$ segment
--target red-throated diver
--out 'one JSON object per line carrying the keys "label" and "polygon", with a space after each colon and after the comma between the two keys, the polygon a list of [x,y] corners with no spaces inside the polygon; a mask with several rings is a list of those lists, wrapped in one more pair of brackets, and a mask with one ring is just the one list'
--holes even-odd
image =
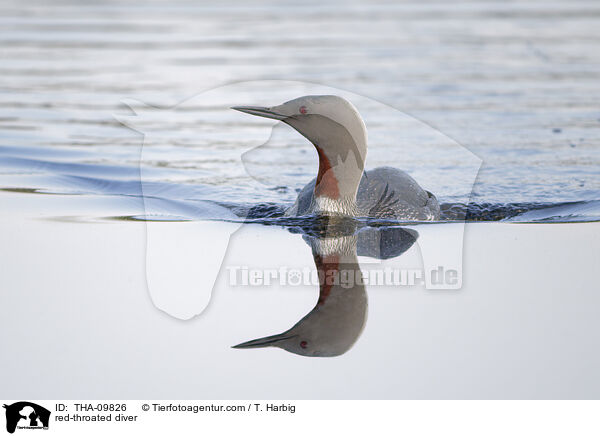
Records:
{"label": "red-throated diver", "polygon": [[366,127],[359,113],[351,103],[341,97],[332,95],[300,97],[278,106],[270,107],[240,106],[233,109],[250,114],[282,121],[295,129],[315,146],[319,157],[318,176],[303,188],[293,206],[286,211],[287,216],[299,216],[313,213],[386,218],[406,220],[437,220],[440,216],[440,208],[437,200],[433,194],[421,188],[413,178],[401,170],[390,167],[379,167],[369,171],[364,171],[367,149],[367,134]]}

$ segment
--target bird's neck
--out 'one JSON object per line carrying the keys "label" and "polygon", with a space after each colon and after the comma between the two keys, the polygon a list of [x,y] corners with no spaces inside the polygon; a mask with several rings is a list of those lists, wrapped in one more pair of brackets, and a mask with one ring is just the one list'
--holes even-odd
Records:
{"label": "bird's neck", "polygon": [[358,215],[358,209],[356,203],[356,196],[363,169],[361,165],[360,169],[355,163],[346,163],[338,161],[332,161],[321,148],[316,147],[319,157],[319,167],[314,190],[312,210],[316,213],[349,215],[354,216]]}
{"label": "bird's neck", "polygon": [[314,190],[315,197],[326,197],[333,200],[336,200],[340,198],[340,182],[329,158],[323,150],[318,146],[316,147],[319,158],[319,167]]}
{"label": "bird's neck", "polygon": [[335,200],[325,196],[314,196],[312,208],[312,212],[317,214],[332,215],[336,215],[359,216],[360,214],[357,207],[355,198],[347,197],[342,197]]}

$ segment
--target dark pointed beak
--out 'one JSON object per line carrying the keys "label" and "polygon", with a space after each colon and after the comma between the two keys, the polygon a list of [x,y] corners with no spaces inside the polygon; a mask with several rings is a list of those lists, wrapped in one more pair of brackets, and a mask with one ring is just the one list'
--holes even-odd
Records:
{"label": "dark pointed beak", "polygon": [[281,342],[294,337],[297,335],[291,335],[286,332],[279,334],[270,336],[248,341],[234,346],[232,348],[240,349],[255,348],[262,348],[272,346],[277,346]]}
{"label": "dark pointed beak", "polygon": [[231,109],[257,116],[273,119],[279,120],[283,120],[288,117],[277,113],[266,107],[252,106],[237,106],[235,107],[231,107]]}

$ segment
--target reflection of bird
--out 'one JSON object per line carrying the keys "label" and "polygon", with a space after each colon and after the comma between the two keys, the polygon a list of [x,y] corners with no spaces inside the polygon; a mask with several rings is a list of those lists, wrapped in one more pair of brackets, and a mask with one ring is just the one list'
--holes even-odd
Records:
{"label": "reflection of bird", "polygon": [[367,316],[367,297],[356,255],[356,235],[331,238],[310,238],[315,263],[319,274],[320,290],[318,301],[314,308],[291,328],[283,333],[253,340],[234,346],[234,348],[249,348],[278,347],[299,355],[326,357],[342,355],[351,348],[362,332]]}
{"label": "reflection of bird", "polygon": [[355,107],[345,99],[331,95],[323,96],[304,96],[274,107],[239,106],[234,109],[250,114],[283,121],[308,139],[316,148],[319,159],[319,168],[317,177],[303,188],[293,206],[285,212],[288,216],[298,216],[314,213],[416,220],[439,220],[440,211],[439,205],[434,195],[422,189],[414,179],[401,170],[389,167],[381,167],[365,172],[364,168],[367,151],[367,136],[365,124]]}
{"label": "reflection of bird", "polygon": [[380,259],[388,259],[398,257],[411,248],[419,236],[417,231],[415,230],[398,227],[383,227],[379,228],[367,227],[358,231],[357,252],[358,256],[362,256]]}

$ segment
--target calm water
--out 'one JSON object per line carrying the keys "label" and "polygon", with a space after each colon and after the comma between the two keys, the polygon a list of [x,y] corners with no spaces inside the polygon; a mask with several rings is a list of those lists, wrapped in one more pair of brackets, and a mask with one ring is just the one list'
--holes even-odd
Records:
{"label": "calm water", "polygon": [[[228,2],[218,6],[204,6],[196,2],[147,2],[137,7],[116,1],[97,4],[78,2],[4,2],[0,8],[0,188],[35,193],[91,194],[132,199],[132,210],[111,210],[111,215],[183,220],[203,215],[204,200],[226,205],[243,214],[260,203],[258,215],[272,214],[294,200],[296,193],[316,172],[316,154],[298,133],[227,109],[236,104],[274,105],[323,85],[350,92],[366,120],[370,139],[368,168],[386,164],[403,168],[446,204],[446,218],[457,218],[452,204],[471,202],[472,219],[506,219],[530,221],[583,221],[600,219],[600,50],[599,2],[461,3],[450,5],[422,2],[324,5],[319,2],[286,5],[271,1],[250,9],[244,2]],[[140,115],[131,123],[146,137],[119,122],[131,112],[124,100]],[[136,100],[162,108],[144,110]],[[153,200],[143,208],[142,191]],[[469,178],[481,166],[474,187]],[[265,82],[271,78],[296,82]]]}
{"label": "calm water", "polygon": [[[599,392],[598,371],[598,295],[593,285],[595,224],[554,226],[474,225],[465,239],[462,223],[367,230],[322,241],[319,220],[288,220],[278,216],[317,171],[317,155],[300,135],[281,125],[230,110],[232,105],[273,105],[310,92],[333,92],[346,95],[361,111],[369,131],[368,168],[390,164],[408,172],[441,200],[445,219],[462,218],[469,202],[469,219],[541,222],[600,221],[600,2],[371,2],[364,4],[270,1],[253,8],[238,0],[205,7],[200,1],[88,2],[0,1],[0,191],[0,216],[31,201],[31,216],[54,216],[58,220],[6,221],[2,280],[3,296],[0,312],[7,349],[20,359],[7,359],[3,387],[19,395],[120,397],[295,398],[592,398]],[[463,276],[463,251],[465,285],[432,292],[386,286],[353,286],[350,292],[323,286],[232,286],[226,267],[309,269],[316,273],[346,269],[355,273],[384,268],[457,271]],[[316,302],[333,314],[352,314],[336,329],[332,319],[320,318],[324,333],[339,333],[321,349],[342,359],[311,362],[280,350],[236,350],[230,346],[304,325]],[[241,217],[303,231],[215,222],[133,224],[127,220],[237,219]],[[302,337],[292,352],[304,355],[319,339]],[[111,219],[111,226],[70,225],[78,220]],[[147,309],[151,303],[170,317]]]}

